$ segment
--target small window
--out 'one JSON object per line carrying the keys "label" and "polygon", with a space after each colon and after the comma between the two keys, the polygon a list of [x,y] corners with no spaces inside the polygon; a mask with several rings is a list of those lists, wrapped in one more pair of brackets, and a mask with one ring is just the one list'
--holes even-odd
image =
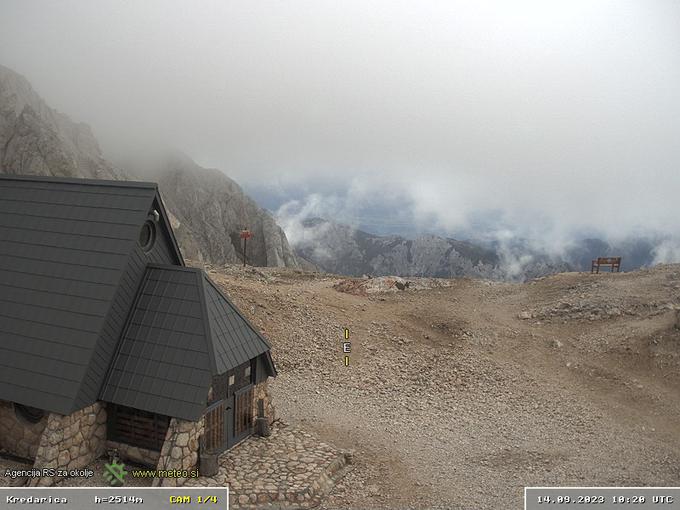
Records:
{"label": "small window", "polygon": [[115,405],[108,405],[107,410],[107,432],[108,438],[114,441],[154,451],[160,451],[165,439],[169,425],[170,417],[123,406]]}
{"label": "small window", "polygon": [[235,377],[234,375],[230,375],[228,381],[229,386],[233,386],[235,383]]}
{"label": "small window", "polygon": [[154,222],[149,220],[145,222],[140,231],[139,236],[139,243],[142,248],[147,252],[151,250],[155,242],[156,236],[156,226]]}
{"label": "small window", "polygon": [[26,422],[34,424],[40,422],[45,415],[45,411],[44,410],[15,403],[14,406],[15,413],[18,418]]}
{"label": "small window", "polygon": [[215,402],[227,398],[229,391],[228,382],[228,378],[227,374],[220,374],[213,377],[213,389],[212,398],[209,402]]}
{"label": "small window", "polygon": [[246,378],[250,378],[251,374],[251,366],[249,365],[245,368],[244,373],[244,377]]}

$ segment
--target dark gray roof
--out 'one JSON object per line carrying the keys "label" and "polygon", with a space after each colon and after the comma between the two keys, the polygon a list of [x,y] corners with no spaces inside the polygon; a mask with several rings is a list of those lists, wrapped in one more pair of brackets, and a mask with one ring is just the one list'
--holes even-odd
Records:
{"label": "dark gray roof", "polygon": [[[100,399],[157,413],[196,420],[205,408],[207,393],[213,375],[220,374],[258,357],[269,375],[276,375],[267,342],[202,271],[185,267],[155,183],[40,177],[0,176],[0,398],[66,415]],[[162,241],[146,252],[138,243],[139,231],[152,208],[160,213],[159,231]]]}
{"label": "dark gray roof", "polygon": [[171,266],[149,265],[101,397],[103,401],[190,420],[197,420],[205,409],[208,391],[213,375],[221,374],[263,354],[269,356],[270,345],[201,270]]}
{"label": "dark gray roof", "polygon": [[[111,305],[137,243],[139,231],[153,203],[160,203],[162,217],[168,222],[155,184],[124,181],[111,181],[42,177],[0,176],[0,398],[68,415],[87,401],[99,378],[89,370],[94,357],[102,357],[97,347],[111,311]],[[173,246],[175,263],[184,264],[169,226],[166,233]],[[102,360],[99,364],[107,368],[110,360]]]}
{"label": "dark gray roof", "polygon": [[260,333],[249,323],[236,307],[204,273],[206,303],[212,340],[213,357],[216,367],[216,373],[223,373],[236,367],[261,354],[270,350],[270,346]]}
{"label": "dark gray roof", "polygon": [[200,280],[196,270],[169,267],[148,267],[139,294],[122,339],[106,385],[102,394],[102,400],[162,414],[181,417],[200,415],[204,409],[212,372],[207,346],[207,331],[204,318]]}

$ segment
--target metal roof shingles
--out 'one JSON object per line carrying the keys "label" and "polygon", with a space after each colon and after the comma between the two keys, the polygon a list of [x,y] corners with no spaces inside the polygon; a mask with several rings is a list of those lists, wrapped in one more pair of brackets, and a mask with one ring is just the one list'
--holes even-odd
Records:
{"label": "metal roof shingles", "polygon": [[[154,184],[111,181],[0,176],[0,368],[0,398],[65,414],[88,402],[82,388],[94,385],[108,401],[193,420],[203,412],[211,375],[229,370],[269,349],[269,345],[202,271],[175,266],[157,266],[135,258],[137,232],[151,204],[166,215]],[[114,335],[110,320],[114,315],[119,323],[129,314],[113,299],[121,285],[137,287],[125,270],[132,264],[137,267],[142,283],[127,325],[110,366],[108,357],[97,351],[103,335]],[[159,244],[159,260],[184,266],[171,230],[169,252]],[[96,371],[110,371],[103,389],[99,387]]]}
{"label": "metal roof shingles", "polygon": [[124,185],[63,179],[0,177],[0,366],[0,398],[65,414],[71,412],[87,367],[91,360],[121,274],[136,239],[139,226],[155,195],[155,187]]}
{"label": "metal roof shingles", "polygon": [[212,337],[212,346],[219,374],[232,369],[270,350],[270,346],[264,339],[238,310],[204,273],[203,280],[204,285]]}
{"label": "metal roof shingles", "polygon": [[[148,266],[140,294],[121,342],[120,349],[114,361],[112,370],[102,395],[103,400],[114,403],[186,419],[197,419],[204,410],[211,377],[207,348],[208,344],[207,333],[201,316],[196,314],[196,307],[200,301],[199,274],[193,270],[187,271],[171,266],[166,267]],[[202,398],[186,398],[202,394]]]}
{"label": "metal roof shingles", "polygon": [[102,395],[103,400],[117,404],[187,419],[197,419],[205,408],[208,389],[212,375],[225,372],[269,350],[269,345],[240,314],[231,302],[227,300],[202,271],[195,269],[155,265],[148,265],[141,288]]}

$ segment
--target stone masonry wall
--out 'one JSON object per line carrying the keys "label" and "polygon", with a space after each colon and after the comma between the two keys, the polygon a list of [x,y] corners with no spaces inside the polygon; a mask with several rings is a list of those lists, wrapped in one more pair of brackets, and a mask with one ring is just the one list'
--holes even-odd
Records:
{"label": "stone masonry wall", "polygon": [[4,401],[0,401],[0,448],[15,456],[31,460],[35,459],[40,442],[41,436],[47,424],[47,415],[37,423],[32,423],[17,416],[15,412],[14,405],[10,402]]}
{"label": "stone masonry wall", "polygon": [[[35,469],[49,468],[65,470],[81,469],[103,454],[106,446],[106,411],[103,403],[98,402],[66,416],[50,412],[46,426],[41,437],[34,464]],[[30,486],[51,486],[59,477],[51,477],[33,478],[30,482]]]}
{"label": "stone masonry wall", "polygon": [[130,461],[153,468],[156,468],[160,456],[159,452],[150,450],[140,447],[109,440],[106,443],[106,451],[115,450],[118,454],[120,459]]}
{"label": "stone masonry wall", "polygon": [[161,451],[156,470],[174,471],[177,476],[158,478],[154,479],[153,486],[183,486],[190,475],[189,471],[197,469],[199,452],[199,439],[204,431],[204,423],[202,418],[195,422],[172,418]]}
{"label": "stone masonry wall", "polygon": [[268,386],[268,379],[256,385],[254,389],[253,406],[253,423],[256,423],[258,415],[258,403],[259,399],[264,399],[264,409],[265,415],[268,419],[269,424],[271,424],[275,421],[276,417],[275,407],[272,400],[271,393]]}

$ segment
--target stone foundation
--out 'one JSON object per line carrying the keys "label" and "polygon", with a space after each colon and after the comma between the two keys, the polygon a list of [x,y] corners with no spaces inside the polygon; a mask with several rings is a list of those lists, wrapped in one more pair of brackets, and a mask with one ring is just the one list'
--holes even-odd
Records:
{"label": "stone foundation", "polygon": [[0,448],[12,455],[32,461],[36,457],[41,437],[46,426],[48,418],[47,414],[38,423],[32,423],[16,415],[14,405],[10,402],[0,401]]}
{"label": "stone foundation", "polygon": [[126,460],[152,468],[156,468],[160,457],[160,452],[150,450],[140,447],[108,440],[106,443],[106,451],[115,450],[121,460]]}
{"label": "stone foundation", "polygon": [[256,385],[254,389],[253,408],[253,423],[256,422],[258,415],[258,401],[262,398],[264,401],[264,411],[270,425],[275,421],[276,417],[275,408],[272,399],[271,393],[268,386],[268,379]]}
{"label": "stone foundation", "polygon": [[199,452],[199,439],[204,431],[204,424],[203,419],[195,422],[172,418],[160,454],[156,470],[181,471],[183,476],[155,478],[152,486],[182,486],[190,476],[189,471],[197,469]]}
{"label": "stone foundation", "polygon": [[[50,468],[60,470],[82,469],[104,453],[106,442],[106,411],[103,403],[98,402],[66,416],[53,413],[49,414],[46,425],[41,437],[34,464],[35,469]],[[34,478],[30,480],[29,486],[52,486],[56,480],[64,478],[58,474],[54,477]]]}

